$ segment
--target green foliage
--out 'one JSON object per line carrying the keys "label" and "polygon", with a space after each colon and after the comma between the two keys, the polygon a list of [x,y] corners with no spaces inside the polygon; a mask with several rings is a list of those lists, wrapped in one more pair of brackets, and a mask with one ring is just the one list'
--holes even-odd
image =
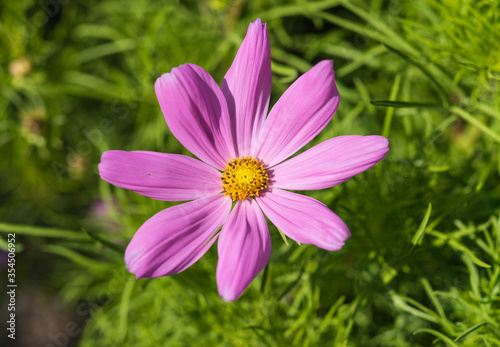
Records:
{"label": "green foliage", "polygon": [[[0,233],[18,233],[19,255],[34,263],[46,258],[52,272],[39,286],[58,288],[58,294],[86,321],[81,346],[283,346],[491,346],[500,345],[500,80],[500,8],[495,1],[475,0],[363,1],[332,0],[310,1],[102,1],[64,1],[45,12],[38,1],[5,2],[0,13],[1,76],[0,131],[2,195]],[[168,131],[152,88],[156,77],[187,61],[201,65],[220,83],[251,21],[258,17],[268,23],[272,49],[273,103],[296,78],[322,59],[334,59],[341,104],[332,122],[306,149],[333,136],[352,134],[382,134],[389,137],[391,152],[378,166],[332,189],[306,193],[328,204],[349,226],[352,236],[341,251],[330,252],[284,240],[272,225],[273,252],[269,265],[236,303],[226,303],[218,296],[215,283],[216,247],[184,273],[164,278],[135,280],[125,269],[122,251],[138,227],[156,212],[173,205],[147,198],[106,184],[97,175],[98,158],[105,149],[142,150],[189,154]],[[34,276],[32,271],[21,272],[26,280]],[[2,237],[0,248],[7,248]]]}

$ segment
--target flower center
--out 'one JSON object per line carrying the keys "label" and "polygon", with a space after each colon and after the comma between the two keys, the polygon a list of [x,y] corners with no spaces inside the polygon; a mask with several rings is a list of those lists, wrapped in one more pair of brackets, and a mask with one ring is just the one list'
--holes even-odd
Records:
{"label": "flower center", "polygon": [[268,176],[264,164],[250,156],[247,156],[243,158],[233,159],[229,160],[221,178],[223,184],[224,196],[230,196],[234,202],[239,199],[245,200],[244,199],[249,196],[259,196],[259,191],[260,191],[268,186]]}

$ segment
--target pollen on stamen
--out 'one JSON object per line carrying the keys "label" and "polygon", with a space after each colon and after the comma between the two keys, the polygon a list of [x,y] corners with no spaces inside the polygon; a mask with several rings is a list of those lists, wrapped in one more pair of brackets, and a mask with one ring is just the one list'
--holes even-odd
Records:
{"label": "pollen on stamen", "polygon": [[243,200],[250,196],[259,196],[259,192],[268,186],[268,176],[264,164],[258,160],[250,156],[245,157],[242,157],[230,159],[228,162],[221,178],[223,185],[221,188],[224,192],[224,196],[230,196],[234,202],[239,199]]}

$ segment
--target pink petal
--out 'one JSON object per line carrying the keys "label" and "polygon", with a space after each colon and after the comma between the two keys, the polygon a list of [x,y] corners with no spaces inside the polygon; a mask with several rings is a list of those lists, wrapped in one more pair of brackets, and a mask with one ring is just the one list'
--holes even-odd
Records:
{"label": "pink petal", "polygon": [[233,301],[237,299],[256,276],[266,265],[269,260],[271,252],[271,241],[267,225],[265,218],[255,200],[247,198],[244,202],[238,201],[223,227],[218,242],[218,250],[219,258],[216,275],[218,286],[218,290],[221,297],[228,301]]}
{"label": "pink petal", "polygon": [[245,39],[240,47],[234,60],[223,81],[221,88],[226,98],[229,109],[235,121],[236,138],[238,145],[238,155],[254,155],[257,148],[252,148],[252,137],[259,132],[267,113],[270,96],[272,75],[271,70],[270,47],[266,23],[262,24],[262,20],[258,19],[250,24]]}
{"label": "pink petal", "polygon": [[117,150],[103,152],[101,162],[98,167],[101,178],[106,181],[117,186],[158,200],[171,201],[184,201],[214,195],[220,192],[222,184],[220,179],[221,173],[214,168],[196,159],[181,155],[142,151],[129,152]]}
{"label": "pink petal", "polygon": [[259,137],[260,150],[257,156],[268,166],[272,166],[284,160],[301,148],[318,134],[332,118],[339,104],[339,96],[335,82],[335,75],[333,69],[333,61],[322,61],[294,82],[285,92],[273,107],[265,122]]}
{"label": "pink petal", "polygon": [[125,253],[125,261],[130,272],[135,274],[137,278],[152,278],[174,274],[185,270],[205,254],[217,237],[210,238],[224,222],[231,209],[231,199],[219,194],[211,197],[203,198],[169,208],[158,213],[143,224],[134,236],[128,246]]}
{"label": "pink petal", "polygon": [[155,89],[159,102],[167,123],[173,135],[191,152],[203,161],[219,169],[223,169],[228,159],[235,157],[236,153],[231,127],[229,112],[225,98],[217,84],[209,74],[203,68],[190,64],[186,64],[173,69],[170,73],[164,74],[155,82]]}
{"label": "pink petal", "polygon": [[264,213],[274,225],[286,235],[295,241],[306,244],[312,244],[331,251],[341,249],[346,239],[350,237],[350,233],[344,222],[325,205],[317,200],[306,196],[275,188],[266,192],[256,199],[259,205]]}
{"label": "pink petal", "polygon": [[312,190],[328,188],[337,185],[362,172],[373,166],[385,157],[389,150],[387,138],[380,136],[362,136],[355,135],[336,137],[323,142],[299,155],[279,164],[272,168],[273,176],[273,187],[295,190]]}

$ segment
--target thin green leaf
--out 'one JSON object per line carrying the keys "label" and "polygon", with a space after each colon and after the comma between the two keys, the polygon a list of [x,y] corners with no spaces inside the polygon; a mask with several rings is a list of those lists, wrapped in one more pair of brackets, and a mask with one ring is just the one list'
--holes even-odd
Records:
{"label": "thin green leaf", "polygon": [[423,239],[423,236],[431,214],[432,208],[432,206],[430,202],[428,206],[428,207],[421,223],[411,242],[414,245],[420,245]]}
{"label": "thin green leaf", "polygon": [[497,133],[490,128],[488,126],[481,122],[475,117],[469,113],[459,107],[453,106],[450,110],[451,112],[456,114],[469,123],[475,126],[484,133],[489,136],[496,141],[500,143],[500,134]]}
{"label": "thin green leaf", "polygon": [[270,265],[270,263],[268,262],[265,267],[262,276],[262,280],[260,288],[260,292],[263,293],[264,293],[265,288],[267,283],[268,283],[270,275],[269,269]]}
{"label": "thin green leaf", "polygon": [[440,95],[441,100],[444,104],[448,104],[447,93],[446,89],[443,84],[439,82],[437,78],[431,73],[425,65],[417,61],[409,56],[394,48],[386,44],[386,48],[390,51],[396,54],[408,62],[416,67],[424,73],[435,84]]}
{"label": "thin green leaf", "polygon": [[263,12],[258,13],[246,22],[249,22],[256,17],[264,18],[262,19],[267,20],[273,19],[292,16],[303,15],[306,13],[313,13],[318,12],[322,10],[337,6],[342,0],[323,0],[325,1],[306,2],[290,5],[274,7],[270,9]]}
{"label": "thin green leaf", "polygon": [[375,106],[389,107],[402,108],[419,108],[430,109],[443,110],[446,109],[439,105],[435,104],[422,103],[410,102],[397,101],[385,100],[370,100],[370,103]]}
{"label": "thin green leaf", "polygon": [[492,266],[482,261],[482,260],[476,257],[472,251],[463,245],[461,244],[456,240],[452,238],[451,238],[444,234],[433,230],[427,231],[427,233],[437,237],[443,241],[448,242],[449,245],[456,250],[460,251],[464,253],[468,256],[469,256],[473,263],[474,263],[479,266],[486,268],[490,268]]}
{"label": "thin green leaf", "polygon": [[107,269],[107,266],[87,257],[80,254],[74,251],[64,247],[56,245],[47,245],[42,247],[43,251],[54,254],[59,255],[79,265],[87,268],[91,268],[95,270],[103,270]]}
{"label": "thin green leaf", "polygon": [[421,278],[420,281],[427,295],[431,301],[437,312],[440,318],[441,323],[450,333],[454,334],[455,332],[452,324],[446,316],[444,309],[436,295],[429,281],[425,278]]}
{"label": "thin green leaf", "polygon": [[457,342],[464,338],[466,336],[474,331],[487,324],[489,323],[487,322],[481,322],[472,326],[466,330],[454,339],[455,342]]}
{"label": "thin green leaf", "polygon": [[74,60],[78,63],[84,63],[100,58],[110,55],[127,51],[132,50],[136,48],[136,44],[135,40],[129,39],[121,39],[123,40],[118,40],[93,47],[87,49],[78,53],[77,58]]}
{"label": "thin green leaf", "polygon": [[[390,130],[392,122],[392,118],[394,113],[394,108],[388,108],[386,111],[383,127],[382,134],[382,136],[387,137],[385,138],[389,137]],[[396,99],[399,92],[401,81],[401,74],[397,74],[394,80],[391,90],[390,96],[390,100],[392,100]]]}
{"label": "thin green leaf", "polygon": [[397,294],[392,292],[391,297],[395,306],[396,307],[415,316],[423,319],[433,323],[438,323],[439,319],[438,315],[433,311],[421,304],[417,301],[407,297],[403,296]]}
{"label": "thin green leaf", "polygon": [[455,342],[445,335],[440,332],[433,329],[425,328],[421,328],[423,329],[419,329],[414,332],[414,335],[424,332],[426,332],[435,336],[444,342],[449,346],[454,347],[459,347]]}
{"label": "thin green leaf", "polygon": [[6,223],[0,222],[0,232],[9,233],[14,233],[24,235],[28,235],[40,237],[44,237],[59,238],[69,240],[89,240],[88,236],[82,231],[75,231],[55,228],[37,227],[29,225],[13,224]]}
{"label": "thin green leaf", "polygon": [[282,232],[282,231],[278,229],[278,231],[283,240],[288,247],[289,245],[286,235]]}
{"label": "thin green leaf", "polygon": [[95,233],[90,232],[85,229],[82,230],[87,233],[91,239],[93,239],[97,241],[97,242],[110,249],[117,252],[117,253],[124,254],[126,248],[122,246],[114,243],[106,239]]}
{"label": "thin green leaf", "polygon": [[136,282],[135,277],[130,277],[125,286],[122,294],[122,298],[119,309],[119,319],[117,335],[117,342],[121,345],[124,341],[126,336],[127,330],[128,316],[130,301],[133,289]]}

